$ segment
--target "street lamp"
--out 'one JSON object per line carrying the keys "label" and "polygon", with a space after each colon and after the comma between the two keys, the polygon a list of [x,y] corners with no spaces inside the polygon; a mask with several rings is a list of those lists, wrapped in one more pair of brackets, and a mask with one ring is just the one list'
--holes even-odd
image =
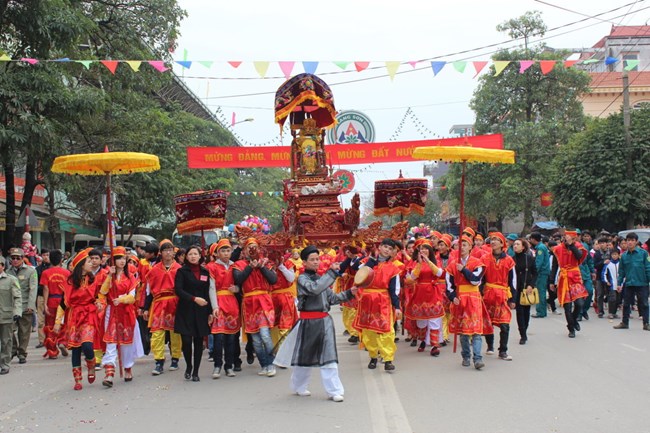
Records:
{"label": "street lamp", "polygon": [[246,122],[250,122],[254,121],[254,118],[247,118],[243,120],[241,120],[231,124],[231,126],[234,126],[238,124]]}

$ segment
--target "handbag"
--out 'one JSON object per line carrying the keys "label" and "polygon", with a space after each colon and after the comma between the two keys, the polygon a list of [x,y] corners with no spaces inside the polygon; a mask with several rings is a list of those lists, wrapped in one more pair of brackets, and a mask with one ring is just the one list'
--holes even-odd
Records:
{"label": "handbag", "polygon": [[528,294],[525,289],[521,291],[520,298],[520,305],[525,306],[530,306],[535,305],[539,303],[539,293],[537,288],[533,288],[532,294]]}
{"label": "handbag", "polygon": [[524,282],[524,288],[520,294],[520,305],[525,306],[530,306],[535,305],[539,303],[539,292],[537,288],[533,288],[531,295],[527,293],[525,288],[527,279],[528,271],[528,260],[526,260],[526,266]]}

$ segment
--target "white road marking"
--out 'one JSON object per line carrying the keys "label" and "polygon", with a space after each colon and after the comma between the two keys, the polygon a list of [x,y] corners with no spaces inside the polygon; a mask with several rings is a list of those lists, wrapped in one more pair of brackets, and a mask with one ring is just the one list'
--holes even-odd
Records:
{"label": "white road marking", "polygon": [[373,433],[408,433],[413,431],[408,420],[392,378],[390,374],[384,372],[382,364],[379,364],[376,370],[369,370],[365,366],[369,359],[366,352],[361,352],[360,355],[363,372],[363,377],[366,388],[370,412],[372,429]]}
{"label": "white road marking", "polygon": [[620,343],[622,346],[639,352],[646,352],[646,350],[645,349],[641,349],[625,343]]}

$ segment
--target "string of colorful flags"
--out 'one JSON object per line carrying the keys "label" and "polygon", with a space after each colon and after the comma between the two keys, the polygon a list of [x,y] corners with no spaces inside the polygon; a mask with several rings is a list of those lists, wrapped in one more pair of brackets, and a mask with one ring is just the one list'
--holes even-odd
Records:
{"label": "string of colorful flags", "polygon": [[234,195],[235,196],[257,196],[261,197],[265,195],[271,196],[280,196],[282,195],[282,191],[266,191],[268,192],[260,191],[227,191],[226,196]]}
{"label": "string of colorful flags", "polygon": [[[380,62],[358,61],[332,61],[332,63],[342,70],[346,70],[351,64],[358,73],[368,69],[371,63],[383,64],[389,77],[392,81],[402,65],[410,65],[413,69],[421,63],[429,63],[435,77],[447,66],[450,65],[458,72],[463,74],[470,64],[475,72],[474,77],[478,76],[488,65],[494,66],[494,75],[498,76],[511,64],[518,68],[520,75],[535,65],[539,65],[541,72],[545,75],[551,72],[556,65],[560,64],[567,68],[577,65],[588,65],[600,63],[610,65],[620,62],[624,62],[624,69],[630,71],[638,67],[639,63],[638,59],[621,60],[617,58],[608,56],[603,59],[567,60],[561,61],[552,60],[482,61],[389,61]],[[201,60],[197,61],[187,60],[168,61],[160,60],[80,60],[65,58],[46,60],[31,58],[24,58],[13,59],[3,53],[0,57],[0,62],[20,62],[32,65],[43,63],[78,63],[88,69],[95,64],[101,64],[114,75],[120,64],[125,64],[134,72],[138,72],[143,64],[147,64],[155,70],[162,73],[168,70],[175,64],[189,70],[196,63],[208,69],[218,62]],[[260,78],[283,78],[281,77],[266,77],[271,64],[277,64],[283,76],[287,79],[293,75],[297,63],[301,63],[303,71],[314,75],[321,64],[331,62],[305,61],[300,62],[290,61],[252,61],[253,66]],[[231,68],[236,69],[246,62],[240,61],[226,61]]]}

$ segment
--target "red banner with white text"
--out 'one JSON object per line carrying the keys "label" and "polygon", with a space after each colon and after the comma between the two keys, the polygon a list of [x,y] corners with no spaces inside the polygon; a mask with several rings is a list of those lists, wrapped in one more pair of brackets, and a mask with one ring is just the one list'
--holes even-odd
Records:
{"label": "red banner with white text", "polygon": [[[328,165],[344,165],[397,162],[415,162],[411,155],[416,147],[437,146],[468,146],[486,149],[503,149],[503,138],[501,134],[493,134],[465,137],[399,142],[370,143],[360,144],[335,144],[325,145]],[[187,147],[188,167],[208,169],[221,168],[251,168],[274,167],[290,167],[290,146],[248,147],[218,147]]]}

